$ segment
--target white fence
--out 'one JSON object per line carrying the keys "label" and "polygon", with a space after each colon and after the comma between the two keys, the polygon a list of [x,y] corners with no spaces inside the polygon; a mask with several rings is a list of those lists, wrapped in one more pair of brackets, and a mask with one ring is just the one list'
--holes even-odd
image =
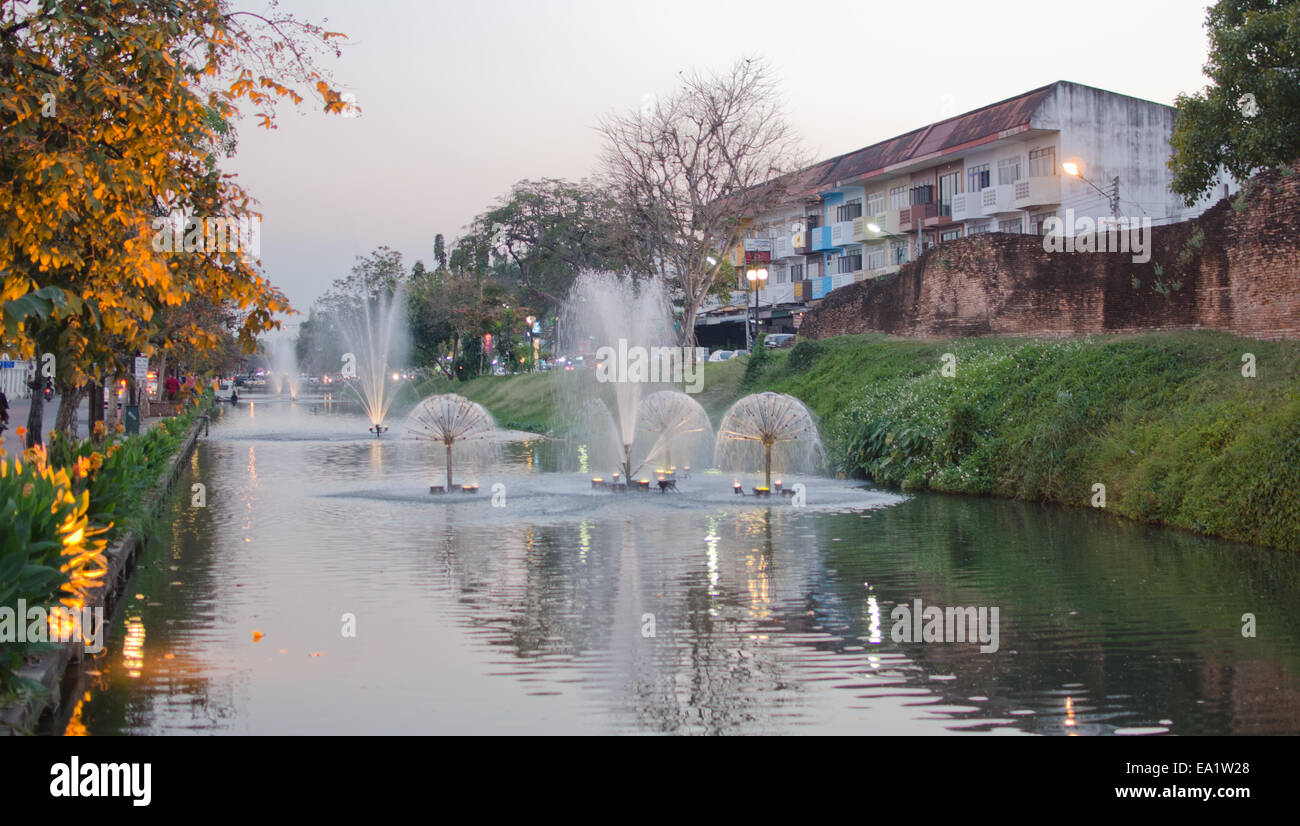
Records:
{"label": "white fence", "polygon": [[[29,396],[29,389],[27,383],[28,364],[24,361],[12,361],[6,356],[0,356],[0,388],[9,400],[24,399]],[[8,366],[11,362],[13,366]]]}

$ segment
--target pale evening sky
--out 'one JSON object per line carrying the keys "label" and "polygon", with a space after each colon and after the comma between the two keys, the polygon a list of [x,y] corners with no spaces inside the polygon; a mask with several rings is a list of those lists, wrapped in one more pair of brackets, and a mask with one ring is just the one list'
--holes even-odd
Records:
{"label": "pale evening sky", "polygon": [[675,0],[630,3],[616,0],[449,2],[431,0],[282,0],[281,9],[349,35],[342,59],[322,58],[341,90],[353,92],[364,113],[353,119],[322,115],[318,106],[282,107],[277,130],[267,132],[247,118],[239,123],[239,154],[226,163],[263,210],[262,255],[265,272],[304,315],[290,319],[289,334],[332,280],[347,274],[356,257],[385,244],[430,264],[435,232],[453,240],[470,220],[523,178],[580,178],[593,173],[601,140],[593,128],[602,112],[639,108],[644,94],[671,92],[680,70],[722,68],[741,56],[764,55],[779,74],[789,117],[817,159],[839,154],[1063,78],[1172,105],[1175,95],[1204,87],[1204,0],[1093,0],[1089,2],[818,0],[814,2]]}

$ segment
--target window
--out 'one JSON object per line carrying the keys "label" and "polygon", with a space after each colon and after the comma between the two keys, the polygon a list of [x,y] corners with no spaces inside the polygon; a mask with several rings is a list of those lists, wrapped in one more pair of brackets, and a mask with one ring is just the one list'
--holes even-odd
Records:
{"label": "window", "polygon": [[1021,179],[1021,159],[1018,155],[1014,157],[1000,160],[998,164],[998,175],[999,185],[1005,185],[1012,184]]}
{"label": "window", "polygon": [[1056,175],[1055,150],[1054,145],[1033,150],[1029,154],[1029,177],[1052,176]]}
{"label": "window", "polygon": [[946,242],[959,239],[962,235],[962,229],[955,229],[943,232],[940,237],[940,242]]}
{"label": "window", "polygon": [[990,186],[990,165],[986,163],[968,168],[968,192],[977,192]]}
{"label": "window", "polygon": [[884,245],[876,245],[868,247],[867,264],[867,268],[871,270],[875,270],[885,267],[886,251]]}
{"label": "window", "polygon": [[959,184],[959,173],[954,172],[940,176],[939,181],[939,214],[947,216],[952,215],[952,201]]}
{"label": "window", "polygon": [[844,205],[837,207],[837,222],[851,221],[862,216],[862,202],[861,198],[847,201]]}
{"label": "window", "polygon": [[909,207],[908,189],[907,185],[901,185],[890,189],[890,210],[901,210]]}
{"label": "window", "polygon": [[934,184],[926,184],[912,188],[911,192],[912,196],[911,203],[915,205],[930,204],[934,202]]}
{"label": "window", "polygon": [[786,273],[784,267],[773,267],[771,271],[771,279],[773,284],[781,284],[785,283],[785,279]]}
{"label": "window", "polygon": [[1021,233],[1023,228],[1022,219],[1018,217],[1016,218],[1006,219],[998,221],[998,231],[1006,233]]}
{"label": "window", "polygon": [[1034,214],[1030,216],[1031,235],[1044,235],[1044,224],[1048,218],[1056,217],[1055,210]]}
{"label": "window", "polygon": [[805,226],[808,231],[821,225],[821,217],[820,213],[807,215],[805,221]]}
{"label": "window", "polygon": [[906,241],[895,241],[890,244],[891,250],[891,258],[896,266],[905,263],[908,259],[908,254],[910,247],[910,243]]}
{"label": "window", "polygon": [[822,262],[820,258],[815,258],[807,262],[807,279],[814,279],[821,276],[821,268]]}
{"label": "window", "polygon": [[987,233],[991,231],[991,222],[987,221],[969,225],[967,234],[970,236]]}
{"label": "window", "polygon": [[867,201],[867,214],[871,216],[875,216],[884,212],[884,192],[877,192],[869,195]]}
{"label": "window", "polygon": [[855,248],[847,251],[838,259],[839,263],[838,272],[842,274],[855,272],[862,269],[862,257],[861,248]]}
{"label": "window", "polygon": [[804,264],[792,264],[789,268],[790,281],[795,282],[803,280]]}

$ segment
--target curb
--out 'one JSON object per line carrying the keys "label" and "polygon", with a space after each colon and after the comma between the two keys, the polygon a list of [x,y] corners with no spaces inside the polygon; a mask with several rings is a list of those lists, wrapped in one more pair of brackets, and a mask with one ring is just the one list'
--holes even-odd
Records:
{"label": "curb", "polygon": [[[31,734],[46,711],[57,712],[62,702],[64,685],[72,663],[80,662],[85,655],[84,646],[76,642],[68,642],[55,649],[41,652],[34,659],[17,670],[20,676],[41,683],[47,690],[12,705],[0,708],[0,736]],[[88,602],[86,608],[103,607],[106,625],[126,583],[136,556],[143,546],[143,539],[133,530],[127,532],[105,551],[107,573],[104,578],[104,587],[96,590],[93,600]],[[200,431],[206,432],[212,408],[210,404],[192,424],[143,501],[143,514],[146,519],[155,514],[161,501],[170,493],[184,462],[188,461],[197,443]]]}

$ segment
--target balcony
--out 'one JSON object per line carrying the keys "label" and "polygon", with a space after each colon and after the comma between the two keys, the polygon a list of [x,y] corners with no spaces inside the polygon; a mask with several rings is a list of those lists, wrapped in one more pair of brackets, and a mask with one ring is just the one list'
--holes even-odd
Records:
{"label": "balcony", "polygon": [[985,214],[983,207],[982,192],[970,192],[954,195],[952,205],[952,220],[957,221],[964,221],[983,218]]}
{"label": "balcony", "polygon": [[898,211],[899,233],[916,231],[927,219],[936,217],[938,213],[938,204],[917,204]]}
{"label": "balcony", "polygon": [[795,241],[801,238],[797,235],[784,234],[780,235],[773,239],[773,246],[772,259],[776,260],[793,257],[800,254],[796,252]]}
{"label": "balcony", "polygon": [[[852,234],[852,240],[856,242],[868,242],[899,234],[899,210],[891,210],[874,216],[860,218],[853,221]],[[880,230],[875,232],[868,228],[867,224],[875,224]]]}
{"label": "balcony", "polygon": [[994,216],[1015,213],[1017,210],[1013,203],[1014,184],[1006,184],[987,187],[980,192],[982,211],[985,216]]}
{"label": "balcony", "polygon": [[830,225],[831,233],[831,245],[834,247],[840,247],[853,242],[853,229],[854,221],[849,221],[836,222]]}
{"label": "balcony", "polygon": [[852,221],[838,222],[825,226],[812,229],[812,251],[818,251],[839,248],[852,241]]}
{"label": "balcony", "polygon": [[1059,204],[1061,200],[1061,178],[1055,175],[1026,178],[1016,182],[1013,186],[1013,206],[1017,209],[1022,209]]}

